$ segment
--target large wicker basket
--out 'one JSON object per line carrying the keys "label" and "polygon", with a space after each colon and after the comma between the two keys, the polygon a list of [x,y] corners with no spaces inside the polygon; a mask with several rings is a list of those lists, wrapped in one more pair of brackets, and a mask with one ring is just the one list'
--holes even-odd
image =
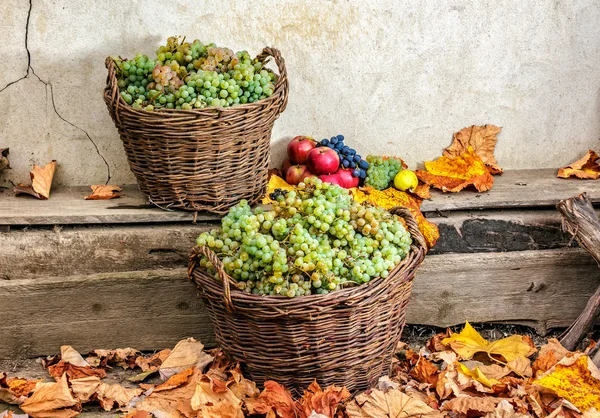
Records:
{"label": "large wicker basket", "polygon": [[[208,247],[196,247],[190,256],[189,277],[198,287],[214,327],[217,342],[229,356],[244,363],[250,378],[261,384],[266,380],[273,379],[299,394],[315,379],[322,385],[343,385],[352,391],[363,390],[377,382],[378,378],[389,372],[393,355],[405,323],[405,312],[411,293],[413,278],[427,251],[427,246],[414,218],[407,209],[398,207],[390,211],[404,218],[413,241],[410,253],[385,279],[374,280],[368,284],[341,290],[324,295],[313,295],[293,298],[251,295],[235,289],[235,281],[224,272],[222,263]],[[215,265],[221,282],[199,268],[198,261],[203,254]]]}
{"label": "large wicker basket", "polygon": [[271,56],[277,65],[279,73],[272,96],[250,104],[237,105],[227,108],[211,108],[188,110],[163,109],[156,111],[148,111],[131,107],[121,97],[117,83],[115,62],[107,57],[106,64],[108,71],[107,85],[104,92],[104,99],[122,140],[131,169],[135,175],[141,191],[146,195],[151,203],[161,207],[224,213],[243,198],[254,204],[264,194],[268,180],[268,168],[270,156],[270,140],[273,124],[286,107],[288,94],[288,82],[285,63],[278,50],[265,47],[257,59],[265,64]]}

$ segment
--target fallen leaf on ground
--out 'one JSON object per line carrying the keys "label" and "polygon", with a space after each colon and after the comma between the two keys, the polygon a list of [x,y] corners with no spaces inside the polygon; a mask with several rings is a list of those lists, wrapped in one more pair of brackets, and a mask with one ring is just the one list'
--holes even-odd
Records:
{"label": "fallen leaf on ground", "polygon": [[146,411],[135,411],[126,415],[124,418],[153,418],[156,417],[152,414]]}
{"label": "fallen leaf on ground", "polygon": [[409,375],[415,378],[420,382],[427,383],[435,387],[437,384],[437,382],[440,371],[433,363],[424,357],[420,355],[416,355],[417,357],[415,364]]}
{"label": "fallen leaf on ground", "polygon": [[411,194],[421,199],[429,199],[431,196],[430,189],[430,185],[420,182],[419,182],[418,186],[413,190],[408,192]]}
{"label": "fallen leaf on ground", "polygon": [[483,364],[478,366],[479,370],[487,377],[491,379],[499,380],[510,374],[512,371],[508,367],[496,364],[492,364],[488,365]]}
{"label": "fallen leaf on ground", "polygon": [[60,355],[63,362],[72,364],[72,365],[84,367],[89,367],[90,365],[81,355],[80,353],[71,346],[61,346],[61,353]]}
{"label": "fallen leaf on ground", "polygon": [[597,153],[590,149],[585,156],[571,164],[558,170],[557,178],[568,178],[574,176],[583,179],[598,179],[600,176],[600,166],[597,162],[600,157]]}
{"label": "fallen leaf on ground", "polygon": [[0,413],[0,418],[28,418],[30,417],[26,414],[16,414],[12,411],[5,411]]}
{"label": "fallen leaf on ground", "polygon": [[480,397],[462,396],[450,400],[444,403],[443,408],[445,410],[463,414],[486,414],[494,411],[502,399],[493,397]]}
{"label": "fallen leaf on ground", "polygon": [[92,366],[105,368],[112,364],[126,369],[130,368],[132,369],[136,367],[138,358],[143,357],[139,351],[133,348],[127,348],[123,349],[108,350],[98,349],[89,353],[85,360]]}
{"label": "fallen leaf on ground", "polygon": [[198,411],[198,415],[202,417],[219,418],[217,417],[228,418],[244,418],[241,400],[234,395],[233,392],[226,387],[223,382],[219,382],[218,387],[220,388],[225,387],[225,390],[215,390],[215,382],[209,377],[205,375],[198,380],[195,392],[191,400],[191,406],[194,411]]}
{"label": "fallen leaf on ground", "polygon": [[574,354],[562,346],[560,342],[555,338],[550,338],[546,344],[540,348],[539,354],[533,365],[533,372],[536,376],[539,373],[544,373],[555,365],[565,357]]}
{"label": "fallen leaf on ground", "polygon": [[433,353],[447,350],[446,349],[446,345],[442,344],[442,340],[449,337],[451,333],[450,329],[446,329],[446,331],[441,333],[435,334],[428,342],[426,346]]}
{"label": "fallen leaf on ground", "polygon": [[107,200],[120,197],[120,193],[123,189],[118,186],[114,185],[91,185],[92,193],[84,198],[86,200]]}
{"label": "fallen leaf on ground", "polygon": [[127,406],[133,398],[134,398],[142,394],[142,389],[138,388],[126,388],[119,384],[113,384],[111,385],[102,383],[98,389],[97,395],[99,403],[105,411],[109,411],[113,409],[116,403],[118,408],[123,408]]}
{"label": "fallen leaf on ground", "polygon": [[419,180],[445,192],[458,192],[468,186],[473,186],[480,192],[488,191],[492,187],[494,180],[481,158],[474,153],[473,149],[470,147],[464,153],[454,158],[443,156],[434,161],[425,162],[426,171],[418,170],[415,172]]}
{"label": "fallen leaf on ground", "polygon": [[264,384],[264,389],[257,399],[250,399],[246,401],[246,406],[250,414],[267,414],[268,418],[270,416],[282,418],[296,418],[296,412],[295,403],[289,391],[275,381],[266,381]]}
{"label": "fallen leaf on ground", "polygon": [[167,379],[171,376],[191,367],[195,367],[201,372],[213,359],[213,357],[203,351],[204,345],[192,338],[188,338],[188,339],[180,341],[162,363],[159,368],[159,371],[162,379]]}
{"label": "fallen leaf on ground", "polygon": [[455,333],[441,342],[452,348],[462,359],[467,360],[471,359],[476,353],[481,352],[487,353],[489,357],[493,359],[493,355],[502,356],[506,362],[510,362],[520,357],[527,357],[531,355],[536,351],[523,336],[515,335],[498,340],[491,343],[486,340],[467,322],[461,333]]}
{"label": "fallen leaf on ground", "polygon": [[438,411],[436,411],[425,403],[419,400],[414,399],[397,389],[391,389],[386,392],[375,389],[360,394],[353,400],[346,405],[346,413],[350,418],[383,417],[403,418],[414,417],[425,417],[441,415]]}
{"label": "fallen leaf on ground", "polygon": [[27,399],[20,407],[24,412],[35,418],[70,418],[79,414],[81,407],[77,401],[72,395],[68,385],[67,376],[63,375],[56,383],[38,383],[32,396]]}
{"label": "fallen leaf on ground", "polygon": [[324,416],[327,418],[334,418],[340,404],[351,396],[348,390],[344,387],[329,386],[323,391],[315,380],[304,393],[303,397],[298,402],[299,415],[309,417],[313,413],[319,414]]}
{"label": "fallen leaf on ground", "polygon": [[235,368],[228,371],[231,375],[231,379],[227,383],[228,388],[234,393],[234,395],[240,399],[255,398],[260,395],[260,391],[254,382],[245,378],[242,374],[239,368]]}
{"label": "fallen leaf on ground", "polygon": [[[500,381],[488,377],[482,372],[478,366],[477,366],[472,369],[468,368],[464,363],[457,363],[458,368],[458,372],[463,374],[490,389],[495,385],[500,384]],[[480,390],[483,392],[485,390]]]}
{"label": "fallen leaf on ground", "polygon": [[516,374],[521,377],[527,378],[532,376],[533,374],[530,360],[524,357],[519,357],[507,363],[506,367]]}
{"label": "fallen leaf on ground", "polygon": [[11,169],[10,164],[8,159],[9,149],[10,148],[0,148],[0,170],[7,169]]}
{"label": "fallen leaf on ground", "polygon": [[391,188],[380,191],[370,187],[366,187],[358,189],[349,189],[355,201],[361,203],[366,201],[373,204],[389,210],[394,207],[399,206],[405,207],[409,209],[417,222],[418,226],[426,241],[429,248],[433,247],[439,237],[439,229],[435,224],[427,220],[423,215],[420,210],[422,199],[413,196],[408,193]]}
{"label": "fallen leaf on ground", "polygon": [[572,356],[564,358],[552,368],[533,383],[552,391],[557,395],[565,399],[584,412],[592,408],[600,409],[600,372],[588,356],[578,353]]}
{"label": "fallen leaf on ground", "polygon": [[529,414],[525,414],[517,413],[514,408],[508,400],[505,399],[500,401],[494,410],[486,415],[485,414],[485,418],[527,418],[531,416]]}
{"label": "fallen leaf on ground", "polygon": [[270,197],[270,194],[274,192],[277,189],[285,190],[289,191],[294,190],[294,186],[289,184],[282,178],[274,174],[270,176],[268,184],[266,193],[262,200],[262,204],[266,204],[273,203],[273,201]]}
{"label": "fallen leaf on ground", "polygon": [[95,369],[89,366],[77,366],[62,360],[56,364],[48,367],[48,373],[58,381],[65,373],[71,381],[73,379],[78,379],[89,376],[96,376],[100,378],[106,377],[106,372],[102,369]]}
{"label": "fallen leaf on ground", "polygon": [[56,160],[53,160],[44,167],[42,167],[35,165],[34,166],[30,173],[32,184],[28,185],[19,184],[13,188],[16,195],[23,194],[29,194],[39,199],[48,199],[50,195],[50,191],[53,178],[56,167]]}
{"label": "fallen leaf on ground", "polygon": [[154,388],[154,392],[158,392],[160,391],[173,389],[183,385],[187,383],[190,376],[192,376],[194,372],[194,368],[189,368],[185,370],[170,377],[168,380]]}
{"label": "fallen leaf on ground", "polygon": [[[9,384],[9,380],[6,374],[0,371],[0,402],[5,402],[5,403],[18,405],[24,402],[31,391],[31,385],[27,385],[27,393],[24,393],[25,389],[22,389],[17,392],[14,387]],[[33,387],[38,383],[32,381]]]}
{"label": "fallen leaf on ground", "polygon": [[100,378],[97,376],[89,376],[81,378],[70,380],[71,389],[74,396],[80,403],[85,403],[89,401],[95,395],[99,388],[102,383]]}
{"label": "fallen leaf on ground", "polygon": [[445,149],[443,155],[452,158],[457,157],[464,153],[470,146],[486,165],[491,174],[500,174],[504,171],[497,164],[494,154],[495,147],[497,142],[497,134],[503,129],[494,125],[489,125],[477,126],[473,125],[462,129],[462,130],[453,134],[453,142],[449,147]]}
{"label": "fallen leaf on ground", "polygon": [[170,349],[166,349],[154,354],[148,358],[141,356],[136,358],[135,364],[142,369],[143,373],[150,370],[157,370],[162,364],[166,358],[170,355],[171,351]]}

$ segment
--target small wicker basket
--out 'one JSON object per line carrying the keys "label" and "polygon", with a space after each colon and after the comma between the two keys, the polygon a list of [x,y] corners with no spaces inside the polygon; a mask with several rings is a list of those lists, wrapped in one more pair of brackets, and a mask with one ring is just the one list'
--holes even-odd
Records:
{"label": "small wicker basket", "polygon": [[[377,279],[368,284],[341,290],[324,295],[314,295],[291,298],[280,296],[264,296],[252,295],[235,289],[236,282],[224,272],[222,263],[208,247],[195,247],[190,257],[189,277],[198,287],[214,327],[217,342],[229,356],[244,363],[249,377],[260,384],[271,379],[281,383],[298,395],[315,379],[322,385],[342,385],[353,391],[364,390],[377,382],[378,378],[389,373],[393,356],[405,323],[405,311],[411,294],[413,278],[427,251],[427,246],[415,220],[407,208],[396,207],[390,211],[404,218],[413,241],[409,255],[384,279]],[[216,268],[220,281],[199,268],[198,262],[201,256],[206,256]]]}
{"label": "small wicker basket", "polygon": [[270,157],[270,138],[274,122],[286,108],[289,88],[285,63],[278,50],[265,47],[257,59],[265,64],[270,57],[274,59],[279,71],[273,94],[269,97],[250,104],[237,105],[227,108],[209,108],[189,110],[164,109],[148,111],[131,107],[121,97],[117,82],[115,63],[110,57],[105,60],[108,71],[107,85],[104,92],[104,99],[122,140],[130,166],[136,178],[141,191],[147,196],[150,202],[160,207],[213,212],[221,215],[243,198],[255,204],[265,192],[268,181],[268,168]]}

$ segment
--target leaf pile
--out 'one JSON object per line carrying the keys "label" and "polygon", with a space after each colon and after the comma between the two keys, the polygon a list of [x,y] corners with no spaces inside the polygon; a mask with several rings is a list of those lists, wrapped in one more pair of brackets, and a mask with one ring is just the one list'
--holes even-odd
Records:
{"label": "leaf pile", "polygon": [[[266,381],[262,392],[254,382],[244,377],[239,364],[231,361],[218,349],[207,353],[201,343],[190,338],[179,342],[174,348],[146,356],[131,348],[112,350],[94,350],[85,358],[70,346],[62,346],[60,355],[44,359],[43,363],[56,382],[31,381],[0,374],[0,401],[17,405],[32,418],[54,417],[61,418],[78,416],[84,405],[96,404],[106,411],[119,411],[127,418],[233,418],[256,417],[279,418],[401,418],[418,417],[555,418],[588,418],[600,416],[600,373],[585,353],[568,351],[553,338],[537,352],[528,336],[515,335],[492,342],[484,339],[467,323],[460,333],[445,332],[435,336],[417,353],[400,343],[390,377],[382,377],[375,387],[353,397],[346,388],[333,386],[321,388],[315,380],[299,399],[294,399],[288,390],[276,382]],[[103,379],[112,367],[142,370],[123,385],[106,383]],[[25,417],[8,411],[0,414],[0,418]],[[153,374],[157,377],[153,383],[139,383]]]}

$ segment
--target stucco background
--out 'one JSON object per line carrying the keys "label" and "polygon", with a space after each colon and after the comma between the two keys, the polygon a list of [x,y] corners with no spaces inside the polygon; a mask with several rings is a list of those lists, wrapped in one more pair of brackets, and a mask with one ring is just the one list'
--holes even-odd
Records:
{"label": "stucco background", "polygon": [[[2,180],[26,181],[31,164],[59,160],[56,183],[84,185],[107,181],[107,162],[115,184],[134,183],[119,138],[100,96],[105,82],[104,58],[109,55],[133,56],[137,52],[151,54],[166,37],[179,34],[239,50],[246,49],[254,55],[265,45],[278,47],[286,59],[290,80],[290,98],[287,111],[278,119],[273,134],[273,163],[281,162],[285,137],[304,134],[320,137],[343,133],[360,152],[403,156],[413,167],[419,162],[437,157],[451,141],[452,132],[472,124],[492,123],[503,127],[495,155],[504,168],[559,167],[577,158],[589,148],[600,149],[600,4],[595,0],[496,0],[492,1],[356,0],[315,1],[307,0],[178,0],[111,0],[1,0],[0,5],[0,89],[23,76],[30,75],[0,92],[0,148],[9,147],[12,166]],[[31,66],[27,73],[26,33]]]}

